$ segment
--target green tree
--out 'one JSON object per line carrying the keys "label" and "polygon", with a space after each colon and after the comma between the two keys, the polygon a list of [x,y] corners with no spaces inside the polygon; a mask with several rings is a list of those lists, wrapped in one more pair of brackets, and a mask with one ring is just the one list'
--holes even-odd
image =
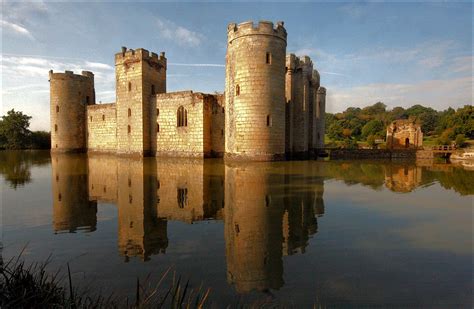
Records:
{"label": "green tree", "polygon": [[22,113],[21,111],[16,112],[13,108],[12,110],[8,111],[6,116],[5,114],[0,121],[0,140],[2,143],[1,148],[8,149],[22,149],[27,148],[28,144],[29,144],[30,132],[28,129],[30,122],[31,117]]}
{"label": "green tree", "polygon": [[361,137],[366,138],[371,135],[373,136],[382,137],[385,135],[385,126],[382,121],[374,119],[366,123],[362,128],[361,133]]}
{"label": "green tree", "polygon": [[376,147],[375,136],[373,135],[369,135],[367,138],[367,144],[373,149],[377,148]]}
{"label": "green tree", "polygon": [[465,142],[465,138],[464,134],[458,134],[455,139],[455,142],[458,147],[463,147],[463,146]]}
{"label": "green tree", "polygon": [[338,121],[334,121],[329,127],[327,131],[327,135],[328,135],[330,139],[335,140],[333,141],[341,140],[344,138],[343,133],[343,129],[341,125],[340,125]]}

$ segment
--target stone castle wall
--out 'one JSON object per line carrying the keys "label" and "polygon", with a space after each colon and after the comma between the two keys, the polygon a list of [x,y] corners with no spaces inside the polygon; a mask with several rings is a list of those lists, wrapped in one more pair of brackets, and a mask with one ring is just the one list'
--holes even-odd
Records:
{"label": "stone castle wall", "polygon": [[163,54],[159,57],[155,54],[143,49],[129,50],[123,48],[122,52],[115,55],[116,78],[117,110],[117,152],[122,154],[143,156],[150,154],[155,133],[155,121],[151,121],[156,117],[152,103],[151,97],[158,93],[164,93],[166,90],[166,59]]}
{"label": "stone castle wall", "polygon": [[228,27],[228,39],[226,61],[226,70],[225,137],[226,158],[247,158],[267,160],[284,157],[285,149],[285,62],[287,33],[281,22],[275,26],[270,22],[260,21],[257,26],[250,22],[242,23],[238,25],[232,23]]}
{"label": "stone castle wall", "polygon": [[87,107],[87,129],[88,143],[87,148],[89,152],[117,152],[117,140],[116,131],[117,127],[116,110],[116,104],[111,103],[109,104],[100,104],[92,105]]}
{"label": "stone castle wall", "polygon": [[222,157],[225,152],[225,96],[221,94],[214,96],[215,99],[211,103],[211,156],[216,157]]}
{"label": "stone castle wall", "polygon": [[397,120],[392,122],[392,124],[387,127],[387,134],[386,138],[387,144],[387,148],[392,149],[417,148],[422,147],[423,139],[423,134],[420,125],[415,123],[411,120]]}
{"label": "stone castle wall", "polygon": [[308,56],[298,57],[293,54],[286,55],[286,80],[285,87],[286,107],[285,132],[286,136],[285,143],[285,148],[286,152],[289,157],[305,157],[316,148],[322,148],[324,145],[324,123],[325,101],[325,89],[320,86],[320,77],[318,71],[313,69],[313,64],[311,60]]}
{"label": "stone castle wall", "polygon": [[[157,130],[156,147],[155,151],[157,156],[175,156],[198,157],[203,157],[206,153],[210,153],[210,145],[209,141],[205,141],[206,126],[209,126],[208,121],[205,121],[206,108],[205,99],[205,95],[198,93],[194,93],[191,91],[168,93],[156,95],[155,100],[157,119]],[[184,109],[185,125],[178,127],[178,110],[181,106]]]}
{"label": "stone castle wall", "polygon": [[227,159],[271,160],[284,159],[286,155],[308,154],[312,150],[323,146],[324,130],[325,90],[319,84],[319,76],[309,57],[286,56],[287,33],[281,21],[275,25],[271,22],[262,21],[257,24],[246,22],[239,24],[229,24],[226,60],[226,84],[225,95],[196,93],[189,91],[166,93],[166,80],[167,60],[164,53],[158,55],[141,48],[133,50],[122,46],[122,51],[115,55],[116,103],[95,105],[94,77],[91,72],[84,72],[80,76],[68,71],[64,73],[50,73],[51,89],[51,138],[53,151],[87,151],[93,153],[114,153],[127,156],[220,157],[225,155]]}
{"label": "stone castle wall", "polygon": [[50,70],[49,74],[50,88],[50,114],[51,136],[51,143],[52,151],[61,152],[81,152],[86,150],[87,146],[86,115],[86,109],[88,105],[95,104],[94,75],[91,72],[83,71],[81,75],[74,74],[70,70],[63,73],[54,73]]}

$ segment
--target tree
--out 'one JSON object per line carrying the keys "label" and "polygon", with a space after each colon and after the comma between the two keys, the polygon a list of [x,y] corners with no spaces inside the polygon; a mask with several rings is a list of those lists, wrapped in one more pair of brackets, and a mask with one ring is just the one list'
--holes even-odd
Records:
{"label": "tree", "polygon": [[327,131],[327,133],[330,139],[335,140],[339,140],[343,139],[343,129],[340,125],[338,121],[334,121],[329,127]]}
{"label": "tree", "polygon": [[373,135],[369,135],[367,138],[367,144],[373,149],[377,148],[376,147],[375,136]]}
{"label": "tree", "polygon": [[363,138],[366,138],[371,135],[374,136],[383,137],[385,134],[385,126],[382,121],[374,119],[368,122],[362,127],[361,134]]}
{"label": "tree", "polygon": [[1,148],[10,149],[23,149],[27,147],[29,143],[30,132],[28,129],[30,122],[31,117],[22,113],[21,111],[16,112],[13,108],[12,110],[8,111],[7,115],[3,116],[0,122],[0,140],[2,143]]}
{"label": "tree", "polygon": [[463,147],[463,146],[465,142],[465,138],[464,134],[458,134],[455,139],[455,144],[459,147]]}

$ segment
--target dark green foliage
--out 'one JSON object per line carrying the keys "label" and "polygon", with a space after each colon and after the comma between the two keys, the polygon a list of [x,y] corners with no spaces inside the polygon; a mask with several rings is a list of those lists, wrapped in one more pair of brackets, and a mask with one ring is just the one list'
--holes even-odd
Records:
{"label": "dark green foliage", "polygon": [[50,149],[51,147],[51,137],[50,132],[42,131],[33,131],[32,133],[31,131],[30,143],[30,147],[28,148],[35,149]]}
{"label": "dark green foliage", "polygon": [[23,112],[17,112],[12,108],[0,121],[0,140],[2,144],[0,148],[9,149],[25,149],[29,143],[30,133],[28,129],[30,122],[31,117],[22,113]]}
{"label": "dark green foliage", "polygon": [[381,120],[377,120],[373,119],[368,122],[362,127],[361,134],[362,138],[368,138],[369,135],[376,136],[382,138],[386,135],[386,128],[384,124]]}
{"label": "dark green foliage", "polygon": [[403,119],[412,119],[421,125],[424,136],[435,136],[438,143],[449,144],[455,139],[457,135],[462,134],[469,139],[474,139],[474,109],[472,105],[467,105],[456,110],[449,108],[444,111],[439,112],[429,107],[425,107],[421,105],[415,105],[407,109],[400,107],[396,107],[391,110],[387,110],[385,104],[378,102],[362,109],[351,107],[347,108],[344,112],[333,114],[327,113],[325,118],[326,120],[326,131],[329,138],[334,141],[344,141],[348,137],[343,133],[350,129],[350,138],[356,140],[366,140],[371,134],[375,138],[385,138],[387,126],[394,120]]}
{"label": "dark green foliage", "polygon": [[13,109],[7,112],[7,115],[2,116],[0,122],[0,149],[9,149],[13,150],[20,149],[50,149],[50,133],[43,131],[30,131],[29,128],[31,117],[22,113],[21,111],[16,111]]}

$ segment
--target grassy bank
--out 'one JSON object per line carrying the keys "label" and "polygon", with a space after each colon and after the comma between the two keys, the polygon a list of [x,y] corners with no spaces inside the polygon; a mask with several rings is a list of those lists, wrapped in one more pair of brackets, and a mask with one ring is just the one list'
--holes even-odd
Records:
{"label": "grassy bank", "polygon": [[150,308],[202,308],[206,302],[210,293],[210,289],[205,289],[201,286],[197,288],[191,288],[189,280],[184,282],[169,269],[159,278],[158,283],[151,285],[148,278],[142,281],[137,278],[135,290],[129,293],[132,297],[111,294],[103,296],[99,293],[81,289],[75,285],[72,279],[69,264],[64,272],[58,271],[52,274],[46,271],[48,260],[44,263],[35,263],[28,265],[18,257],[10,260],[0,267],[0,308]]}

